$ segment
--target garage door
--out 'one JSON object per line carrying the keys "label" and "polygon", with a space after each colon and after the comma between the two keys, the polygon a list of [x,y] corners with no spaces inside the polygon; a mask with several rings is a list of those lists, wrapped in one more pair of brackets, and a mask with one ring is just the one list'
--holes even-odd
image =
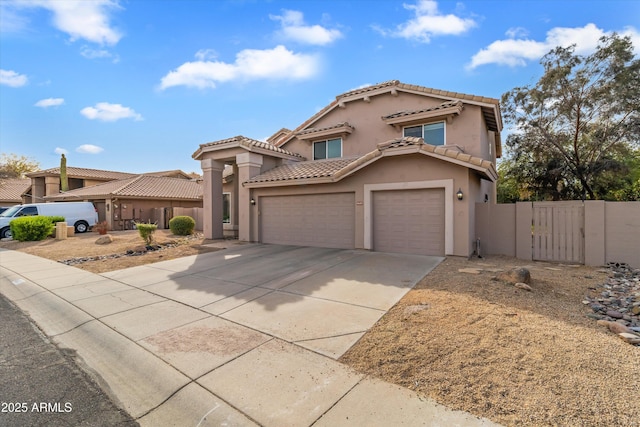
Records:
{"label": "garage door", "polygon": [[373,236],[373,248],[377,251],[406,253],[443,256],[445,252],[445,234],[444,189],[419,189],[415,190],[402,190],[376,191],[372,193]]}
{"label": "garage door", "polygon": [[355,197],[354,193],[289,196],[273,196],[260,198],[261,242],[267,243],[353,249],[355,244]]}

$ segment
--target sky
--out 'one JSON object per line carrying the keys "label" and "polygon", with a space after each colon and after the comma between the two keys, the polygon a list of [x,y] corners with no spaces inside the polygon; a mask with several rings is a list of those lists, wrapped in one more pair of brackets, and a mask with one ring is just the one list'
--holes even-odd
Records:
{"label": "sky", "polygon": [[392,80],[439,89],[496,98],[515,87],[534,84],[541,75],[540,57],[556,46],[576,45],[576,53],[592,53],[600,37],[616,32],[632,37],[636,51],[640,55],[640,0],[505,1],[355,0],[348,1],[154,0],[0,0],[0,152],[30,157],[44,169],[58,166],[63,152],[70,166],[138,173],[165,170],[201,171],[199,163],[190,157],[200,144],[240,135],[263,141],[283,127],[293,129],[342,93],[371,84]]}

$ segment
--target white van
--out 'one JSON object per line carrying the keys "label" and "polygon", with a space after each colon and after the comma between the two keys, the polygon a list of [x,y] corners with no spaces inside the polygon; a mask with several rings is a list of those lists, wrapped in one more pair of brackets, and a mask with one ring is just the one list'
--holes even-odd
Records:
{"label": "white van", "polygon": [[48,216],[63,216],[68,225],[73,225],[77,233],[83,233],[87,231],[98,222],[98,217],[97,210],[91,202],[56,202],[52,203],[38,203],[17,205],[10,208],[0,214],[0,238],[7,238],[12,236],[9,224],[12,220],[19,217],[39,215]]}

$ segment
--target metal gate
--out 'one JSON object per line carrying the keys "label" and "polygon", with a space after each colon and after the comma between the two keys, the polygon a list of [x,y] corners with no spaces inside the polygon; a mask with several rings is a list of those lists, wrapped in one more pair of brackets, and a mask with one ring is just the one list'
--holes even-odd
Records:
{"label": "metal gate", "polygon": [[532,226],[533,246],[533,260],[579,263],[584,263],[584,203],[579,201],[569,201],[565,202],[533,202],[533,222]]}

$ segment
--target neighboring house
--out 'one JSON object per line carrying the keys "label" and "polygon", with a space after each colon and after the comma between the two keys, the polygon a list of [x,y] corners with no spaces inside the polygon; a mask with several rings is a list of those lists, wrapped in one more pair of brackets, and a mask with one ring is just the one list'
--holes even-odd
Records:
{"label": "neighboring house", "polygon": [[[115,180],[129,178],[137,175],[135,174],[112,171],[74,167],[68,166],[67,171],[69,190],[73,190],[91,186]],[[52,168],[38,171],[27,174],[27,177],[31,179],[31,203],[40,203],[45,201],[44,198],[51,195],[56,195],[60,193],[60,167]]]}
{"label": "neighboring house", "polygon": [[[265,143],[241,136],[200,145],[193,158],[201,161],[204,177],[204,231],[207,238],[218,238],[223,236],[223,215],[229,215],[229,226],[237,229],[240,240],[268,243],[366,249],[379,251],[436,255],[468,256],[473,253],[475,238],[475,204],[479,202],[495,203],[497,174],[494,161],[501,155],[500,133],[502,124],[499,100],[389,81],[344,93],[293,131],[282,128]],[[222,176],[226,164],[232,168],[232,178]],[[228,200],[228,212],[223,212],[223,192]]]}
{"label": "neighboring house", "polygon": [[168,176],[162,176],[163,172],[135,175],[129,178],[116,180],[76,189],[63,193],[45,196],[44,200],[48,202],[69,201],[92,201],[98,211],[100,221],[107,221],[109,230],[119,230],[134,229],[133,222],[156,222],[160,228],[168,228],[168,222],[172,215],[172,207],[202,207],[202,182],[191,179],[188,175],[178,170],[179,173],[172,173]]}
{"label": "neighboring house", "polygon": [[0,207],[5,207],[23,203],[23,194],[27,192],[31,185],[31,179],[14,178],[6,179],[0,180]]}

